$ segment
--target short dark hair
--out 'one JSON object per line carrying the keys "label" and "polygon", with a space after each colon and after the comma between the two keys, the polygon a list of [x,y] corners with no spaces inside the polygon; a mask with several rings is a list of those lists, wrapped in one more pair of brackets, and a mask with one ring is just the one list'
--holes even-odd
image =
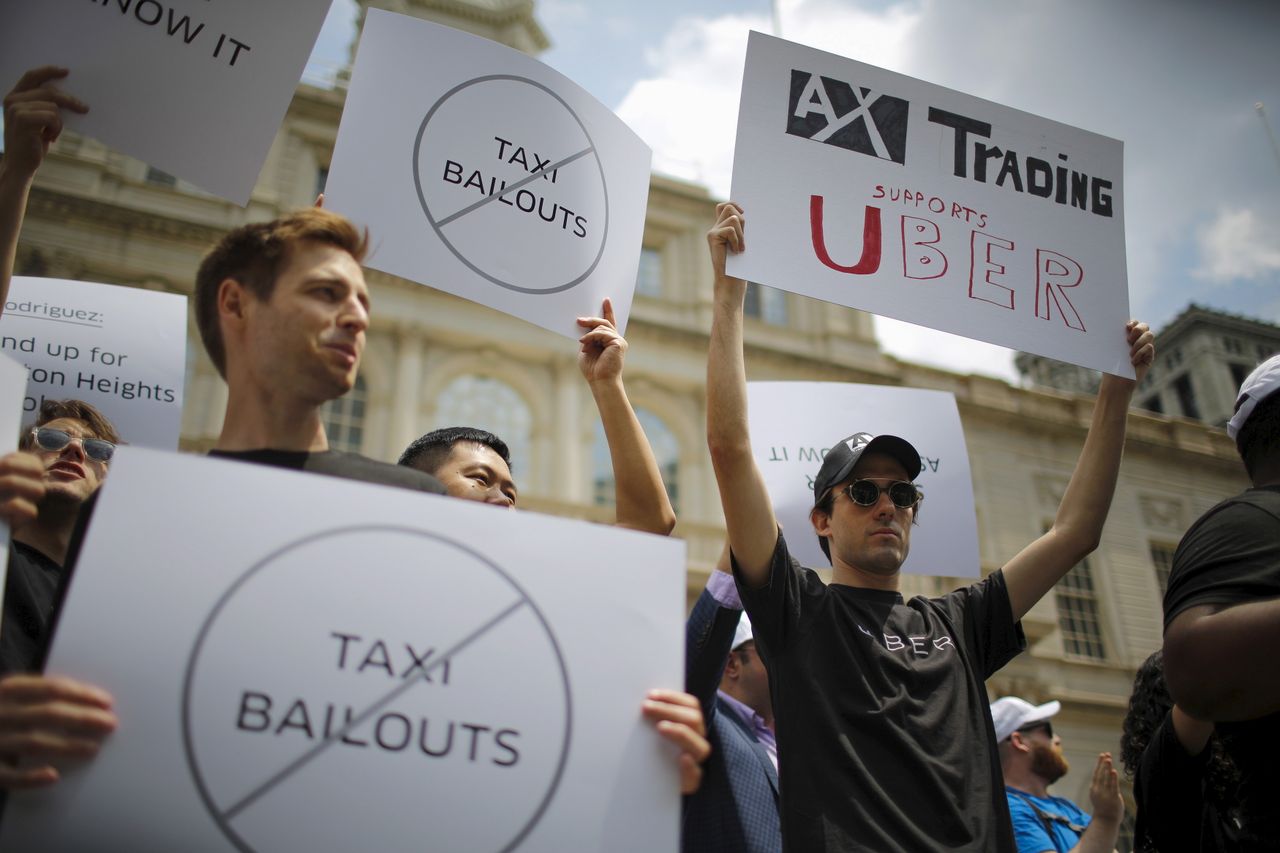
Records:
{"label": "short dark hair", "polygon": [[[77,399],[55,400],[46,399],[42,402],[37,418],[32,427],[41,427],[52,421],[60,419],[73,419],[83,422],[93,437],[120,444],[121,438],[113,425],[97,408],[86,402]],[[34,437],[30,426],[22,432],[19,443],[19,450],[31,450],[34,446]]]}
{"label": "short dark hair", "polygon": [[459,427],[455,426],[434,430],[418,438],[407,447],[398,460],[398,464],[416,469],[433,475],[448,458],[455,444],[459,442],[471,442],[487,446],[500,456],[507,465],[511,466],[509,448],[498,436],[486,430],[470,427]]}
{"label": "short dark hair", "polygon": [[281,270],[286,266],[292,246],[304,241],[313,241],[334,246],[348,252],[358,263],[362,262],[368,249],[369,239],[367,230],[361,230],[343,216],[315,207],[299,210],[270,222],[245,225],[230,232],[205,256],[197,272],[195,290],[195,310],[198,329],[209,356],[219,373],[225,377],[225,347],[222,337],[217,304],[219,287],[225,279],[236,279],[259,301],[269,301]]}
{"label": "short dark hair", "polygon": [[[830,517],[833,506],[835,493],[845,484],[841,483],[832,487],[815,505],[814,510],[823,512]],[[831,561],[829,538],[818,535],[818,539],[821,548],[830,563]],[[919,501],[912,509],[912,525],[918,524],[918,514],[923,501]]]}
{"label": "short dark hair", "polygon": [[1258,470],[1270,459],[1274,459],[1280,456],[1280,392],[1274,392],[1259,402],[1236,436],[1236,446],[1251,479],[1256,479]]}

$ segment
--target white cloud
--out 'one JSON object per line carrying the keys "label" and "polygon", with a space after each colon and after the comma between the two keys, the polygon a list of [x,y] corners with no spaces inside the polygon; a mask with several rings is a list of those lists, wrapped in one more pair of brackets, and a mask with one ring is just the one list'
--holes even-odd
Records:
{"label": "white cloud", "polygon": [[554,33],[560,27],[572,25],[580,25],[589,19],[590,11],[587,3],[580,0],[543,0],[538,3],[536,16],[548,32]]}
{"label": "white cloud", "polygon": [[1280,226],[1271,221],[1265,222],[1250,209],[1222,209],[1214,221],[1200,229],[1197,238],[1201,265],[1192,273],[1198,278],[1222,284],[1237,279],[1254,280],[1280,272]]}
{"label": "white cloud", "polygon": [[748,30],[767,28],[767,19],[751,16],[727,16],[715,19],[684,18],[676,22],[661,44],[646,51],[646,60],[654,70],[651,76],[634,83],[617,112],[654,150],[654,168],[658,171],[706,184],[717,196],[726,197],[729,192],[733,144]]}
{"label": "white cloud", "polygon": [[[772,23],[765,15],[726,15],[714,18],[685,17],[675,21],[661,43],[644,54],[652,74],[634,83],[617,112],[654,150],[654,169],[707,185],[717,197],[729,196],[734,141],[748,31],[769,31]],[[847,8],[836,0],[794,0],[781,11],[786,38],[890,68],[900,66],[907,39],[918,17],[905,6],[893,6],[879,13]]]}
{"label": "white cloud", "polygon": [[[654,150],[654,169],[708,185],[717,197],[728,197],[742,75],[748,30],[770,31],[770,22],[765,16],[729,15],[712,19],[687,17],[676,22],[660,44],[645,54],[653,73],[633,85],[617,112]],[[904,4],[873,12],[848,8],[837,0],[794,0],[783,5],[781,19],[785,38],[887,68],[901,69],[920,16],[915,6]],[[1017,382],[1017,375],[1008,349],[889,319],[875,317],[877,336],[884,350],[896,357],[963,373],[975,372]]]}

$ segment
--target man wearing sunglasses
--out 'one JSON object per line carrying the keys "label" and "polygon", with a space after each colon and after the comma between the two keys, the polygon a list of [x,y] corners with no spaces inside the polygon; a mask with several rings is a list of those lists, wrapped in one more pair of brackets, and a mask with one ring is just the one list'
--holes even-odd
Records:
{"label": "man wearing sunglasses", "polygon": [[44,401],[36,423],[20,440],[21,452],[4,459],[32,457],[40,474],[34,497],[35,513],[13,524],[0,634],[0,725],[0,789],[46,785],[58,779],[56,769],[42,762],[60,758],[79,758],[94,754],[102,738],[116,726],[109,697],[94,687],[64,678],[36,674],[64,570],[70,538],[82,508],[103,482],[119,436],[110,422],[91,405],[78,400]]}
{"label": "man wearing sunglasses", "polygon": [[[1128,405],[1136,382],[1109,375],[1103,377],[1088,437],[1051,529],[982,581],[938,598],[917,597],[905,602],[900,594],[900,572],[922,504],[913,482],[921,467],[918,451],[902,438],[857,433],[833,444],[816,477],[811,523],[833,565],[831,585],[791,558],[753,454],[748,427],[743,331],[744,281],[725,275],[725,255],[745,249],[743,210],[731,202],[717,206],[717,222],[707,234],[715,280],[707,380],[708,442],[726,519],[737,585],[769,674],[777,726],[783,839],[786,850],[877,851],[961,850],[976,853],[1013,853],[1015,847],[984,682],[1026,646],[1019,620],[1066,572],[1097,546],[1118,476]],[[1132,322],[1123,329],[1139,380],[1155,356],[1148,327]]]}
{"label": "man wearing sunglasses", "polygon": [[1103,753],[1098,756],[1090,788],[1092,817],[1067,798],[1051,796],[1047,788],[1068,773],[1069,764],[1062,750],[1060,737],[1055,736],[1051,719],[1061,708],[1059,701],[1052,701],[1036,706],[1018,697],[1002,697],[990,706],[1018,853],[1109,853],[1114,850],[1124,812],[1124,804],[1111,754]]}

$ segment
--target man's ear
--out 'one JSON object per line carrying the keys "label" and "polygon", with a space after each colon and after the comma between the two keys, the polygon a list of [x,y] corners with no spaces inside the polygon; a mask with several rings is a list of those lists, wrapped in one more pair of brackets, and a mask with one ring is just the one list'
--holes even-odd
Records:
{"label": "man's ear", "polygon": [[818,507],[814,507],[811,511],[809,517],[815,533],[820,537],[829,538],[831,534],[830,525],[830,513],[825,511]]}
{"label": "man's ear", "polygon": [[1024,753],[1031,750],[1023,735],[1016,731],[1010,734],[1008,741],[1013,751]]}
{"label": "man's ear", "polygon": [[218,314],[220,318],[232,321],[240,320],[244,318],[248,303],[252,296],[238,280],[229,277],[223,280],[218,286],[217,297]]}
{"label": "man's ear", "polygon": [[735,680],[740,676],[741,668],[741,663],[735,650],[731,650],[728,657],[723,675],[725,679]]}

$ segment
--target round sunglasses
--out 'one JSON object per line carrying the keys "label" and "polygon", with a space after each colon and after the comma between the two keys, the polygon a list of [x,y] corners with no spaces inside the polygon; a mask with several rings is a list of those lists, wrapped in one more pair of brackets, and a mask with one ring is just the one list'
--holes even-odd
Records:
{"label": "round sunglasses", "polygon": [[881,493],[887,493],[895,507],[904,509],[914,507],[923,497],[921,490],[913,483],[905,481],[890,481],[887,486],[880,486],[876,480],[881,478],[855,480],[842,489],[854,503],[863,506],[874,506],[879,500]]}
{"label": "round sunglasses", "polygon": [[103,439],[73,436],[63,430],[47,427],[37,427],[32,430],[35,444],[39,449],[52,452],[61,451],[73,442],[79,442],[86,457],[99,462],[108,463],[112,458],[116,448],[116,444]]}

